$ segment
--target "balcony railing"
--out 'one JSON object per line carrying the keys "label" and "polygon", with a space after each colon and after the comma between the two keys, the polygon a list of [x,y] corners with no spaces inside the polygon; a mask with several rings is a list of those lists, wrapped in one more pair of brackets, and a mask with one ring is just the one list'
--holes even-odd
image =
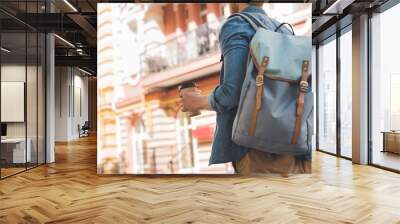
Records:
{"label": "balcony railing", "polygon": [[195,29],[184,33],[174,38],[147,50],[141,54],[140,58],[141,62],[141,70],[143,75],[159,72],[181,65],[207,54],[217,51],[219,48],[218,37],[220,26],[225,19],[222,17],[211,23],[206,23],[201,25]]}

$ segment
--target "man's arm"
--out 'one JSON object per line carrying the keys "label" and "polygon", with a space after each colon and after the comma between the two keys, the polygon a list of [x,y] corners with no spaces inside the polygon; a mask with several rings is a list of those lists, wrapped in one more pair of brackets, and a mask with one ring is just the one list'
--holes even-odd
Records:
{"label": "man's arm", "polygon": [[217,112],[222,113],[233,109],[238,106],[239,101],[242,87],[246,73],[248,52],[248,49],[240,46],[232,49],[226,54],[224,56],[224,78],[223,83],[216,87],[212,93],[208,96],[208,100],[211,107]]}
{"label": "man's arm", "polygon": [[191,92],[187,91],[183,94],[181,105],[182,111],[211,110],[221,113],[230,110],[238,106],[241,92],[242,84],[244,80],[246,72],[248,49],[241,47],[236,47],[229,51],[224,57],[224,79],[223,83],[214,89],[209,96],[202,95],[199,91],[195,92],[196,91]]}
{"label": "man's arm", "polygon": [[242,85],[245,77],[249,50],[249,43],[254,31],[249,24],[239,17],[234,17],[222,26],[220,36],[221,52],[223,53],[224,63],[223,61],[224,70],[224,74],[223,82],[213,90],[209,96],[204,96],[199,93],[190,92],[186,92],[181,103],[182,109],[194,111],[199,109],[208,110],[214,110],[219,113],[222,113],[231,110],[237,106],[239,102]]}

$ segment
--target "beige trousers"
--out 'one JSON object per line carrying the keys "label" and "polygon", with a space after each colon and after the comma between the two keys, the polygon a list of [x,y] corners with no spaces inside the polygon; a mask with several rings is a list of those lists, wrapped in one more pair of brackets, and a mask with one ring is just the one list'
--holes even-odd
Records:
{"label": "beige trousers", "polygon": [[246,175],[250,174],[269,173],[277,173],[285,176],[289,174],[300,173],[311,173],[311,160],[301,160],[291,155],[280,155],[264,152],[257,150],[253,149],[249,149],[248,153],[239,161],[233,163],[234,168],[237,173]]}

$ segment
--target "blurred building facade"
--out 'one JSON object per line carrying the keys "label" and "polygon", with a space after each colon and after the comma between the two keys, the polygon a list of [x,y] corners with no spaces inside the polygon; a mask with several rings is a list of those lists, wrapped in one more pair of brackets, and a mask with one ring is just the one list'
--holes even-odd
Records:
{"label": "blurred building facade", "polygon": [[[220,57],[218,34],[221,25],[231,13],[227,3],[179,3],[145,4],[119,3],[121,4],[98,4],[98,168],[100,173],[133,173],[137,174],[150,173],[168,174],[173,173],[234,173],[230,164],[207,165],[210,155],[216,116],[215,112],[205,112],[195,117],[189,117],[178,109],[178,85],[185,81],[195,81],[206,95],[219,83]],[[292,24],[297,35],[311,35],[311,4],[265,4],[264,8],[270,16]]]}

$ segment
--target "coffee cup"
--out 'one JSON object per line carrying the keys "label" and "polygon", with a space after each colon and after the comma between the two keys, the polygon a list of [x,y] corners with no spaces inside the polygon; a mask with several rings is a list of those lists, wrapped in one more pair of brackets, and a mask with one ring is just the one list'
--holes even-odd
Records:
{"label": "coffee cup", "polygon": [[[189,82],[185,82],[180,85],[179,86],[178,88],[181,93],[184,94],[186,92],[195,91],[197,90],[197,86],[195,82],[191,81],[187,81]],[[199,111],[189,111],[187,112],[190,117],[196,116],[201,114],[201,112]]]}

